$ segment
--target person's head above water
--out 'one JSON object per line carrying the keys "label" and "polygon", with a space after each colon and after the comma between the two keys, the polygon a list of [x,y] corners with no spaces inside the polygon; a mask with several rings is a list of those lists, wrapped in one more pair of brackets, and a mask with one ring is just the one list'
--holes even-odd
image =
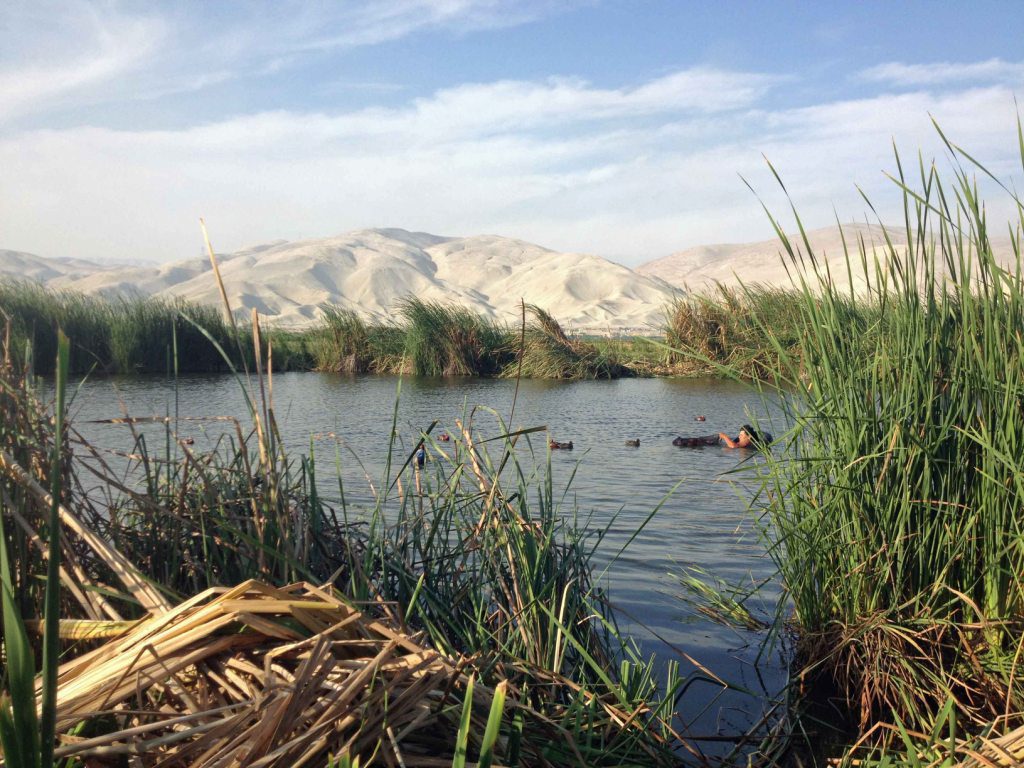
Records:
{"label": "person's head above water", "polygon": [[740,429],[740,437],[744,432],[749,437],[751,444],[760,445],[765,445],[770,444],[773,440],[771,433],[760,431],[748,424],[744,424]]}

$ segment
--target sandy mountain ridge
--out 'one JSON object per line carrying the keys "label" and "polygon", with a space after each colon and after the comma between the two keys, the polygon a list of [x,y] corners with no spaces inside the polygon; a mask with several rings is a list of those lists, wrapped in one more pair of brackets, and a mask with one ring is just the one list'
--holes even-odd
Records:
{"label": "sandy mountain ridge", "polygon": [[[515,239],[488,235],[463,238],[451,238],[396,229],[355,231],[330,238],[264,244],[217,256],[231,306],[246,319],[253,307],[277,326],[300,327],[315,321],[325,303],[353,309],[370,319],[391,319],[397,301],[411,295],[424,300],[457,303],[487,317],[512,323],[518,322],[520,298],[544,307],[570,330],[604,333],[611,330],[656,331],[663,323],[663,309],[677,292],[659,279],[639,276],[632,270],[593,255],[558,252]],[[149,295],[184,298],[202,304],[220,304],[219,292],[207,259],[198,258],[156,266],[105,267],[84,263],[67,264],[26,254],[0,251],[0,275],[38,280],[49,288],[104,295]]]}
{"label": "sandy mountain ridge", "polygon": [[61,258],[45,258],[22,252],[0,249],[0,276],[9,276],[21,279],[29,279],[44,283],[56,278],[67,276],[83,276],[104,268],[99,265],[82,260]]}
{"label": "sandy mountain ridge", "polygon": [[[658,278],[672,285],[697,292],[705,291],[716,283],[732,286],[742,283],[747,285],[762,284],[789,287],[792,283],[783,265],[784,247],[779,238],[755,243],[705,245],[688,249],[645,263],[636,269],[638,274]],[[823,267],[826,261],[837,285],[848,286],[849,280],[844,243],[854,262],[854,285],[862,283],[857,274],[860,263],[860,247],[862,243],[870,265],[875,257],[881,257],[888,247],[886,238],[899,253],[907,249],[907,234],[905,228],[858,223],[807,231],[810,251]],[[1005,265],[1012,264],[1013,252],[1009,238],[993,238],[991,242],[997,261]],[[799,233],[787,235],[793,248],[804,254],[808,251]]]}
{"label": "sandy mountain ridge", "polygon": [[[518,323],[520,298],[545,308],[570,330],[597,333],[613,331],[657,332],[664,323],[664,308],[685,288],[700,291],[714,284],[758,283],[788,285],[778,241],[700,246],[646,263],[634,271],[594,255],[556,252],[524,241],[491,235],[455,238],[397,229],[368,229],[328,238],[268,243],[217,256],[231,304],[244,320],[254,307],[270,322],[281,327],[300,327],[315,322],[324,303],[352,309],[373,320],[393,318],[396,301],[411,295],[428,301],[453,302],[500,321]],[[55,290],[65,289],[106,296],[149,295],[184,298],[198,303],[219,305],[220,299],[208,260],[200,257],[156,266],[110,266],[73,259],[47,259],[29,254],[0,250],[0,277],[35,280]],[[808,232],[813,252],[828,259],[837,278],[845,279],[842,240],[837,226]],[[862,237],[869,252],[885,243],[880,227],[861,224],[842,227],[851,250]],[[896,248],[905,248],[906,236],[897,228],[889,232]],[[1009,241],[996,250],[1010,254]]]}

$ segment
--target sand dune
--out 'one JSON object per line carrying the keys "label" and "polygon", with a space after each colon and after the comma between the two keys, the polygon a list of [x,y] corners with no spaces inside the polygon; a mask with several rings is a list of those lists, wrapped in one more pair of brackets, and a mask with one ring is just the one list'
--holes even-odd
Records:
{"label": "sand dune", "polygon": [[89,274],[103,268],[98,265],[84,260],[68,259],[47,259],[27,253],[0,249],[0,277],[15,279],[26,279],[44,283],[63,277],[75,277]]}
{"label": "sand dune", "polygon": [[[665,307],[676,291],[658,279],[640,276],[633,271],[596,256],[560,253],[518,240],[489,235],[461,239],[395,229],[353,231],[333,238],[263,244],[218,257],[229,299],[240,316],[255,308],[277,326],[300,327],[317,319],[320,305],[326,303],[347,307],[377,321],[392,318],[397,300],[411,295],[429,301],[454,302],[486,316],[512,323],[518,321],[520,300],[542,306],[569,328],[587,332],[657,330]],[[106,295],[127,294],[179,297],[200,303],[217,304],[221,300],[207,260],[195,259],[153,267],[125,267],[45,272],[40,265],[48,262],[33,256],[34,278],[50,286]]]}

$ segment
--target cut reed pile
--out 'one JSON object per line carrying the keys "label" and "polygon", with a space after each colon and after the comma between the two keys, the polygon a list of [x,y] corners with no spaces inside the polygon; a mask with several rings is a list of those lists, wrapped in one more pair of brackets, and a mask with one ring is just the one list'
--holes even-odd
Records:
{"label": "cut reed pile", "polygon": [[301,583],[277,589],[251,580],[236,587],[210,589],[172,609],[139,622],[121,636],[61,666],[58,674],[57,731],[76,733],[63,739],[54,756],[85,761],[131,760],[135,765],[250,766],[325,765],[331,756],[361,758],[362,763],[419,766],[451,765],[458,747],[455,735],[462,717],[469,715],[469,752],[478,755],[482,747],[512,763],[541,764],[536,755],[520,755],[506,737],[481,745],[495,693],[479,685],[472,687],[467,674],[414,636],[355,610],[328,590]]}

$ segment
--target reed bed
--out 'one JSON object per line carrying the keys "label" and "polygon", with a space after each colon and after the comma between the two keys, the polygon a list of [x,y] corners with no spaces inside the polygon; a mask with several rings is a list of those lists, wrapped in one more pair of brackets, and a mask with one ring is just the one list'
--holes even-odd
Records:
{"label": "reed bed", "polygon": [[424,301],[415,297],[408,297],[398,302],[398,312],[405,321],[405,354],[412,373],[425,376],[448,376],[493,375],[500,371],[512,354],[511,335],[507,329],[458,305]]}
{"label": "reed bed", "polygon": [[[409,373],[426,376],[519,376],[530,378],[593,379],[635,375],[635,369],[617,362],[615,346],[591,344],[568,336],[549,313],[537,306],[527,305],[524,309],[534,320],[523,330],[518,331],[478,315],[458,305],[424,301],[415,297],[408,297],[397,304],[399,322],[393,326],[369,323],[353,311],[324,305],[324,324],[311,332],[310,348],[317,369],[348,373]],[[655,368],[648,360],[654,345],[646,345],[637,365],[647,372]]]}
{"label": "reed bed", "polygon": [[[713,291],[701,294],[690,293],[679,297],[665,309],[665,339],[670,350],[666,362],[670,370],[683,375],[720,376],[724,374],[749,379],[770,379],[775,376],[783,357],[792,358],[800,353],[800,338],[805,320],[802,314],[803,295],[791,288],[753,284],[740,287],[717,286]],[[836,310],[842,312],[844,322],[862,331],[876,323],[875,311],[871,303],[838,297]]]}
{"label": "reed bed", "polygon": [[383,324],[370,324],[354,311],[330,305],[322,305],[323,319],[321,325],[308,332],[309,344],[313,366],[316,370],[350,374],[373,373],[384,374],[404,372],[404,335],[402,330],[396,326]]}
{"label": "reed bed", "polygon": [[[252,333],[244,326],[237,331],[216,308],[154,297],[140,297],[112,300],[70,292],[52,291],[33,282],[0,282],[0,314],[11,319],[11,356],[21,366],[31,366],[35,373],[52,375],[58,328],[65,329],[72,341],[70,369],[72,373],[158,373],[225,372],[231,369],[218,349],[230,349],[250,367],[254,366]],[[316,370],[350,374],[411,374],[427,376],[497,376],[517,373],[521,333],[458,305],[424,301],[414,296],[398,301],[396,322],[370,322],[351,309],[322,304],[322,320],[309,329],[290,331],[277,328],[263,334],[272,342],[274,371]],[[545,310],[530,308],[535,321],[528,330],[521,376],[547,378],[611,378],[635,374],[633,367],[617,364],[615,350],[569,338]],[[636,370],[661,370],[647,359],[652,348],[638,358]]]}
{"label": "reed bed", "polygon": [[[10,319],[9,355],[16,364],[31,367],[35,373],[49,375],[54,372],[58,330],[62,329],[71,340],[70,373],[170,373],[174,364],[179,372],[223,372],[231,369],[215,346],[235,345],[230,328],[216,308],[154,297],[129,297],[113,300],[71,292],[49,290],[35,283],[0,281],[0,315]],[[293,333],[274,332],[277,370],[311,367],[304,345]],[[241,347],[251,357],[251,339],[245,339]]]}
{"label": "reed bed", "polygon": [[[1020,250],[1024,214],[1011,225],[1016,264],[1002,268],[993,257],[985,213],[969,171],[957,164],[954,184],[946,186],[934,168],[922,166],[916,189],[900,173],[897,182],[904,195],[909,249],[888,248],[875,260],[864,241],[847,244],[848,269],[864,286],[861,293],[838,289],[805,240],[790,241],[775,222],[794,281],[796,334],[779,333],[790,325],[756,315],[755,326],[777,358],[767,369],[790,429],[752,469],[761,477],[766,541],[791,604],[796,637],[796,677],[807,700],[818,700],[815,717],[838,724],[837,740],[861,738],[860,745],[885,743],[880,764],[921,759],[915,751],[939,740],[995,755],[1000,732],[1017,745],[1024,706],[1020,641],[1024,628],[1024,533],[1020,513],[1024,500],[1024,287]],[[986,172],[949,143],[950,154],[982,174]],[[751,304],[760,300],[758,288],[744,292]]]}
{"label": "reed bed", "polygon": [[552,316],[538,305],[526,305],[524,309],[532,315],[532,320],[526,327],[519,359],[505,367],[503,375],[511,377],[558,379],[608,379],[631,375],[631,371],[620,365],[612,354],[582,340],[570,338]]}

